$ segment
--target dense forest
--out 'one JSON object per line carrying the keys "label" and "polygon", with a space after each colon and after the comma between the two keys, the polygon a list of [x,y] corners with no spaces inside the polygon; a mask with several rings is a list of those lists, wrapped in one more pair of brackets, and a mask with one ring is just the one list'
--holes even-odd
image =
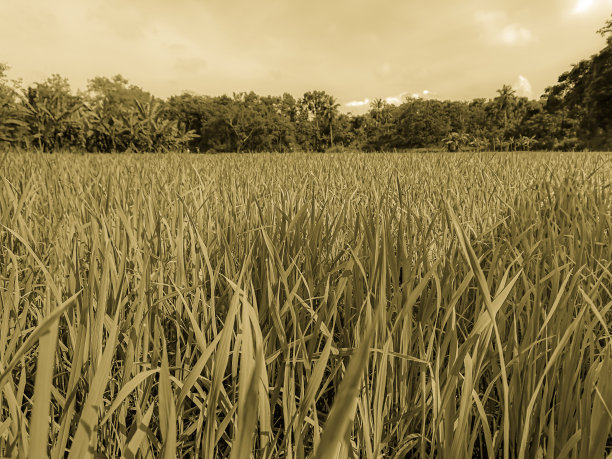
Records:
{"label": "dense forest", "polygon": [[395,150],[419,148],[444,148],[450,151],[466,150],[612,150],[612,19],[598,32],[606,38],[606,45],[600,52],[580,62],[559,77],[557,83],[546,90],[538,101],[518,96],[510,85],[503,85],[494,98],[459,101],[407,98],[398,106],[379,99],[372,101],[367,113],[359,115],[341,113],[335,97],[323,91],[309,91],[297,99],[288,93],[278,96],[261,96],[252,92],[211,97],[188,92],[162,100],[118,75],[112,78],[98,77],[89,80],[86,90],[74,92],[66,79],[57,74],[27,87],[6,77],[8,66],[0,63],[0,149],[33,149],[41,151],[144,152],[189,151],[195,152],[288,151],[322,151],[350,149],[368,151]]}

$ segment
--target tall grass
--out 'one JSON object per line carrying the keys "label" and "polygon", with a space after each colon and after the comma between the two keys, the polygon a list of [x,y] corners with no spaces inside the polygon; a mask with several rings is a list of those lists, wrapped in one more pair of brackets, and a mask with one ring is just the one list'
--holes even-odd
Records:
{"label": "tall grass", "polygon": [[365,457],[604,457],[612,453],[612,245],[611,155],[543,154],[411,155],[394,154],[169,156],[8,155],[0,164],[0,456],[69,457]]}

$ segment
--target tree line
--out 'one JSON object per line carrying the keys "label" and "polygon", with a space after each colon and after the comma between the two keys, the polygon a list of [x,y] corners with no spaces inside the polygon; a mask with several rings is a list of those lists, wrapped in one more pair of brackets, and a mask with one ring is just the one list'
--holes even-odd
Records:
{"label": "tree line", "polygon": [[493,98],[464,101],[406,98],[400,105],[392,105],[381,99],[372,100],[367,113],[358,115],[341,113],[336,98],[323,91],[308,91],[300,99],[286,93],[281,96],[265,96],[244,92],[212,97],[186,92],[163,100],[130,83],[120,75],[111,78],[96,77],[88,81],[86,90],[74,92],[66,79],[57,74],[24,88],[19,81],[10,80],[6,77],[7,64],[0,64],[0,149],[35,149],[40,151],[143,152],[189,151],[196,152],[323,151],[348,149],[376,151],[442,147],[450,151],[466,149],[503,151],[536,149],[545,150],[612,149],[612,19],[598,32],[606,38],[606,45],[600,52],[576,64],[537,100],[519,97],[511,86],[505,84]]}

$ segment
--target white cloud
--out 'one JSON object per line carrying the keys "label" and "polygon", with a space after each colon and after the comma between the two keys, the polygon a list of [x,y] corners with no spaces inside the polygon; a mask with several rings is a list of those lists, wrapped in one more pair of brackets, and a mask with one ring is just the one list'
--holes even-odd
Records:
{"label": "white cloud", "polygon": [[574,8],[573,13],[577,14],[584,13],[591,9],[593,5],[594,1],[592,0],[578,0]]}
{"label": "white cloud", "polygon": [[390,104],[394,105],[398,105],[402,103],[404,98],[407,93],[403,92],[398,95],[389,96],[385,98],[385,101]]}
{"label": "white cloud", "polygon": [[532,86],[529,80],[523,75],[519,75],[517,82],[513,86],[519,96],[531,97],[533,93]]}
{"label": "white cloud", "polygon": [[574,0],[574,8],[570,12],[575,15],[585,15],[589,13],[595,14],[604,13],[607,9],[609,13],[609,8],[612,7],[612,0]]}
{"label": "white cloud", "polygon": [[346,106],[351,107],[362,107],[368,105],[370,101],[367,97],[366,99],[359,101],[352,101],[345,104]]}
{"label": "white cloud", "polygon": [[533,41],[534,37],[531,31],[520,24],[511,22],[505,12],[497,11],[478,11],[475,16],[476,22],[480,24],[484,30],[484,39],[489,41],[490,43],[499,44],[507,46],[516,46],[525,45]]}
{"label": "white cloud", "polygon": [[[384,97],[382,100],[389,104],[394,105],[399,105],[403,103],[408,93],[406,92],[399,93],[401,94],[390,96]],[[372,99],[366,98],[363,100],[356,100],[346,103],[345,106],[350,107],[361,107],[368,106]],[[420,97],[420,94],[413,94],[412,97]],[[427,91],[423,91],[423,94],[427,94],[430,92],[426,90]]]}
{"label": "white cloud", "polygon": [[532,41],[532,35],[531,31],[523,27],[518,24],[509,24],[502,29],[501,34],[501,38],[504,43],[508,45],[523,45],[528,43]]}
{"label": "white cloud", "polygon": [[419,98],[430,99],[435,98],[435,93],[433,93],[429,90],[425,89],[419,93],[412,93],[410,97],[414,99],[421,99]]}

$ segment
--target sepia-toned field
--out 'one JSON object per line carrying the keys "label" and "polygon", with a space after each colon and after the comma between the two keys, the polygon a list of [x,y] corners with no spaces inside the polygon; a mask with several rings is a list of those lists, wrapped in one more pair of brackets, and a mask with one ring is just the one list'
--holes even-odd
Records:
{"label": "sepia-toned field", "polygon": [[346,154],[274,155],[0,155],[0,457],[95,457],[370,458],[437,457],[600,458],[612,453],[612,266],[612,154],[588,153]]}

